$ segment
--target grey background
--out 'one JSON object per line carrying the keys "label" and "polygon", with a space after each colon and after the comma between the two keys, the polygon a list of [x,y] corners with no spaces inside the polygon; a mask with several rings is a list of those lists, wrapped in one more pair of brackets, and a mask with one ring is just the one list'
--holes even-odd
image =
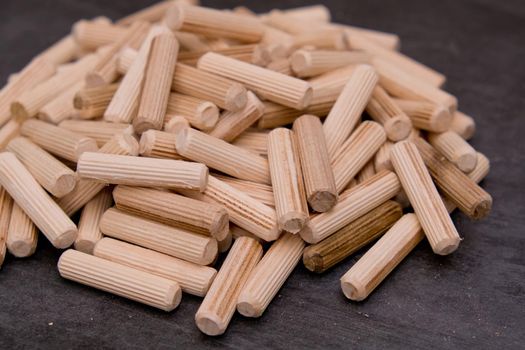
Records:
{"label": "grey background", "polygon": [[[349,259],[333,270],[321,276],[309,273],[301,266],[297,268],[262,318],[254,320],[235,315],[227,332],[223,337],[210,338],[201,334],[194,325],[194,315],[200,303],[198,298],[185,295],[179,309],[169,314],[61,279],[55,268],[60,253],[42,238],[34,258],[19,260],[7,257],[0,273],[0,348],[170,348],[175,347],[282,348],[297,347],[320,348],[434,348],[523,348],[525,307],[525,214],[523,182],[525,178],[523,137],[525,130],[525,2],[520,0],[502,1],[483,0],[401,1],[372,0],[368,1],[325,1],[336,21],[398,33],[402,39],[402,51],[447,75],[448,79],[446,89],[459,98],[461,110],[475,117],[479,129],[471,144],[490,158],[493,169],[483,185],[494,197],[494,207],[489,219],[473,223],[457,212],[453,218],[464,239],[458,251],[446,258],[433,255],[427,243],[421,243],[366,302],[356,303],[346,300],[340,291],[339,278],[362,253]],[[0,8],[0,79],[4,82],[9,73],[19,70],[35,55],[67,33],[77,19],[102,15],[117,18],[153,2],[149,0],[80,1],[70,0],[3,0]],[[205,6],[230,7],[242,4],[259,11],[304,5],[312,1],[204,1]]]}

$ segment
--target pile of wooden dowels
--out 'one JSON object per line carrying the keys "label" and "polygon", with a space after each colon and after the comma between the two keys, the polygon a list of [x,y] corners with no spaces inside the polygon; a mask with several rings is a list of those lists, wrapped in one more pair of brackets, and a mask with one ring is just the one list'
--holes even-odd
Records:
{"label": "pile of wooden dowels", "polygon": [[[164,1],[113,23],[104,17],[76,22],[71,33],[12,75],[0,94],[0,260],[7,250],[16,257],[28,257],[35,251],[38,230],[58,249],[69,248],[61,256],[57,268],[62,277],[170,312],[180,304],[182,291],[204,298],[194,318],[199,329],[210,336],[224,333],[235,311],[247,317],[260,317],[301,259],[308,270],[321,274],[366,246],[367,251],[341,278],[341,289],[347,299],[364,300],[425,237],[435,254],[446,255],[456,251],[461,240],[449,214],[457,208],[471,219],[481,219],[490,213],[492,197],[478,185],[489,171],[489,160],[466,143],[476,128],[472,118],[458,111],[457,98],[443,90],[445,76],[399,52],[398,35],[332,23],[329,11],[322,5],[256,14],[245,8],[219,10],[200,7],[193,1]],[[226,257],[219,270],[213,268],[221,252]],[[78,224],[70,218],[80,212]]]}

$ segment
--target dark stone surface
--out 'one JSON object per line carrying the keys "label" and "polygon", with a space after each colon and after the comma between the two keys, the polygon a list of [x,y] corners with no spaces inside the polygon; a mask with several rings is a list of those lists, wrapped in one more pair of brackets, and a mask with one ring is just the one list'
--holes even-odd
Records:
{"label": "dark stone surface", "polygon": [[[433,255],[427,243],[419,245],[366,302],[348,302],[340,291],[339,278],[356,260],[360,253],[321,277],[298,267],[261,319],[254,320],[234,316],[227,334],[212,339],[201,334],[193,323],[200,299],[185,295],[179,309],[169,314],[61,279],[55,268],[60,253],[42,238],[34,258],[19,260],[7,257],[0,275],[0,348],[156,348],[223,347],[244,349],[249,347],[368,348],[523,348],[525,325],[525,206],[524,201],[525,161],[523,137],[525,130],[525,4],[522,0],[502,1],[481,0],[403,1],[334,1],[325,2],[331,9],[335,20],[398,33],[402,39],[402,51],[446,74],[449,79],[447,89],[459,98],[461,110],[477,118],[478,131],[471,144],[490,158],[493,169],[483,185],[494,197],[494,207],[489,219],[473,223],[457,212],[453,218],[464,239],[458,251],[446,258]],[[29,59],[65,34],[77,19],[104,14],[116,19],[153,1],[2,0],[0,14],[0,79],[5,80],[9,74],[22,68]],[[244,5],[261,12],[276,7],[291,7],[314,2],[298,1],[244,1]],[[206,5],[220,7],[240,5],[240,1],[204,1]]]}

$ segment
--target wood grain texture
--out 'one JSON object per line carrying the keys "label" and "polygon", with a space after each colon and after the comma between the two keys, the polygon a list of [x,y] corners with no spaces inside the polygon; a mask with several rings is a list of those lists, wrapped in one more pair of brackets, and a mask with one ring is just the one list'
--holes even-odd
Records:
{"label": "wood grain texture", "polygon": [[106,109],[110,103],[120,84],[117,83],[88,88],[83,88],[76,93],[73,100],[74,107],[80,111],[78,115],[80,119],[91,119],[101,117],[103,116]]}
{"label": "wood grain texture", "polygon": [[471,139],[474,135],[476,131],[476,125],[474,119],[466,114],[459,111],[453,113],[452,121],[450,126],[450,130],[455,132],[466,140]]}
{"label": "wood grain texture", "polygon": [[73,132],[77,134],[86,136],[95,140],[98,147],[102,147],[115,135],[125,132],[131,134],[134,132],[133,128],[130,124],[124,123],[114,123],[101,120],[65,120],[60,123],[59,127]]}
{"label": "wood grain texture", "polygon": [[381,86],[376,86],[367,105],[366,110],[373,120],[381,124],[384,128],[389,139],[390,140],[396,142],[406,139],[410,134],[412,127],[412,123],[410,119]]}
{"label": "wood grain texture", "polygon": [[466,173],[471,172],[476,167],[477,157],[476,150],[461,137],[453,131],[449,131],[437,134],[432,132],[428,136],[429,143],[448,159],[451,162],[457,166],[462,171]]}
{"label": "wood grain texture", "polygon": [[191,96],[177,93],[171,93],[169,98],[166,112],[165,121],[167,123],[176,116],[182,116],[195,128],[206,131],[214,128],[219,120],[219,109],[214,103]]}
{"label": "wood grain texture", "polygon": [[12,208],[7,235],[6,245],[9,253],[18,258],[28,257],[34,254],[37,247],[38,239],[38,232],[36,227],[29,217],[25,213],[15,202]]}
{"label": "wood grain texture", "polygon": [[407,114],[411,120],[414,127],[420,129],[438,133],[447,131],[451,125],[452,121],[452,114],[444,106],[422,101],[418,101],[399,99],[394,99],[395,102],[403,112]]}

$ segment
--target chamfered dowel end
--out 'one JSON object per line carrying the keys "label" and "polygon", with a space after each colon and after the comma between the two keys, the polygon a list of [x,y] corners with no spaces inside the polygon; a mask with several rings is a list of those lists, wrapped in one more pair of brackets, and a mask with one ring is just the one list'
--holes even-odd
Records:
{"label": "chamfered dowel end", "polygon": [[461,240],[459,237],[450,237],[442,239],[440,241],[436,242],[436,243],[432,248],[435,254],[442,255],[446,255],[450,254],[455,251],[458,247]]}
{"label": "chamfered dowel end", "polygon": [[87,254],[93,254],[94,249],[96,244],[97,243],[92,240],[88,239],[77,239],[74,244],[74,248],[79,251],[83,252]]}
{"label": "chamfered dowel end", "polygon": [[[204,101],[197,107],[196,111],[197,115],[199,115],[204,128],[205,130],[212,129],[216,125],[219,119],[219,110],[216,105],[208,101]],[[232,89],[229,90],[227,95],[228,101],[236,101],[234,104],[234,108],[240,105],[246,105],[246,99],[244,96],[246,96],[245,88],[243,92],[241,87],[239,91],[239,87],[235,85]],[[232,95],[230,98],[230,91]]]}
{"label": "chamfered dowel end", "polygon": [[58,198],[62,197],[71,192],[72,192],[75,187],[77,182],[77,178],[75,173],[63,173],[57,175],[56,181],[52,189],[51,187],[50,190],[54,195],[54,196]]}
{"label": "chamfered dowel end", "polygon": [[9,247],[9,251],[13,256],[18,257],[27,257],[32,255],[36,249],[36,244],[33,244],[33,243],[26,240],[18,240],[10,243]]}
{"label": "chamfered dowel end", "polygon": [[307,200],[313,210],[317,212],[325,212],[329,210],[337,203],[338,197],[337,192],[330,190],[320,190],[313,193]]}
{"label": "chamfered dowel end", "polygon": [[388,119],[384,124],[384,128],[389,139],[394,142],[399,141],[406,139],[409,135],[412,129],[412,124],[409,118],[404,115],[399,115]]}
{"label": "chamfered dowel end", "polygon": [[238,83],[233,83],[229,88],[226,93],[225,100],[225,108],[230,111],[238,111],[245,107],[247,103],[247,90],[243,85]]}
{"label": "chamfered dowel end", "polygon": [[279,224],[283,230],[292,233],[296,233],[300,232],[305,225],[308,219],[308,217],[305,213],[296,211],[291,211],[279,217]]}
{"label": "chamfered dowel end", "polygon": [[317,239],[318,238],[314,237],[314,233],[307,223],[301,230],[299,233],[299,234],[304,241],[310,244],[313,244],[318,243]]}
{"label": "chamfered dowel end", "polygon": [[184,20],[184,5],[179,3],[174,3],[167,11],[164,20],[164,24],[169,28],[174,31],[178,30],[182,27]]}
{"label": "chamfered dowel end", "polygon": [[204,266],[212,264],[216,259],[218,255],[218,243],[216,239],[210,239],[209,241],[204,248],[202,256],[199,262],[199,264]]}
{"label": "chamfered dowel end", "polygon": [[205,334],[211,336],[217,336],[223,334],[228,326],[215,314],[210,312],[204,312],[199,310],[195,316],[195,320],[198,328]]}
{"label": "chamfered dowel end", "polygon": [[303,263],[304,265],[309,271],[317,273],[321,273],[325,271],[325,270],[322,257],[320,256],[318,252],[313,251],[308,247],[304,250],[303,257]]}
{"label": "chamfered dowel end", "polygon": [[77,236],[78,232],[77,228],[73,226],[73,228],[66,230],[61,233],[61,235],[54,239],[52,243],[54,247],[55,247],[59,249],[64,249],[70,247],[74,242]]}
{"label": "chamfered dowel end", "polygon": [[237,311],[242,315],[246,317],[250,317],[255,318],[260,317],[263,313],[265,309],[262,305],[258,305],[259,303],[254,302],[253,298],[249,296],[244,293],[242,293],[239,298],[237,304]]}
{"label": "chamfered dowel end", "polygon": [[228,237],[229,231],[229,216],[225,208],[221,208],[221,210],[216,213],[212,219],[210,226],[210,232],[214,232],[213,236],[218,241],[224,241]]}
{"label": "chamfered dowel end", "polygon": [[11,104],[10,109],[11,114],[14,118],[15,120],[20,122],[25,120],[29,118],[30,117],[29,113],[21,102],[15,101],[14,100]]}
{"label": "chamfered dowel end", "polygon": [[362,286],[350,280],[344,279],[342,277],[341,282],[341,288],[346,298],[347,298],[354,301],[360,301],[364,300],[367,296],[366,289]]}
{"label": "chamfered dowel end", "polygon": [[115,140],[122,149],[127,151],[127,153],[131,156],[138,156],[139,154],[139,144],[136,138],[131,134],[125,133],[121,133],[123,134],[118,135]]}
{"label": "chamfered dowel end", "polygon": [[459,155],[455,161],[455,162],[459,169],[466,173],[468,173],[472,171],[476,167],[477,159],[477,154],[474,152],[470,153],[466,153]]}
{"label": "chamfered dowel end", "polygon": [[180,287],[177,282],[177,284],[173,284],[168,288],[168,292],[166,295],[166,300],[165,300],[167,307],[163,310],[168,312],[173,310],[178,307],[181,301],[182,297],[182,291]]}
{"label": "chamfered dowel end", "polygon": [[492,203],[493,201],[491,196],[487,193],[487,194],[486,198],[481,199],[477,204],[477,205],[474,210],[474,212],[472,218],[476,220],[478,220],[488,216],[492,208]]}
{"label": "chamfered dowel end", "polygon": [[448,130],[453,120],[453,116],[448,109],[443,106],[438,105],[434,110],[431,116],[430,115],[429,123],[431,127],[434,132],[444,132]]}

